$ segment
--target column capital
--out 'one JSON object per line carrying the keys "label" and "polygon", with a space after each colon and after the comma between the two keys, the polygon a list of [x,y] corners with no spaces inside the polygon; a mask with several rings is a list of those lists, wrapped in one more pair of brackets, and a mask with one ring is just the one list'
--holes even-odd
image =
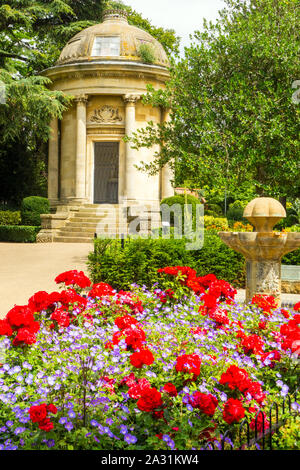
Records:
{"label": "column capital", "polygon": [[87,104],[89,97],[89,96],[85,94],[81,94],[76,96],[75,97],[75,102],[78,103],[82,103]]}
{"label": "column capital", "polygon": [[137,102],[141,97],[140,95],[131,94],[127,94],[123,96],[123,99],[126,105],[127,104],[135,105]]}

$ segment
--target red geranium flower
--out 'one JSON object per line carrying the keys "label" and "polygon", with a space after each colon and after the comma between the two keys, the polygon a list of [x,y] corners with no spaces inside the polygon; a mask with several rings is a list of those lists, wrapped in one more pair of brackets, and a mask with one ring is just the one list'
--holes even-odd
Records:
{"label": "red geranium flower", "polygon": [[90,289],[89,293],[89,297],[90,297],[94,298],[99,297],[99,298],[109,296],[113,296],[115,293],[114,289],[108,284],[104,283],[93,284],[91,291]]}
{"label": "red geranium flower", "polygon": [[2,319],[0,319],[0,336],[4,335],[7,336],[12,336],[13,332],[12,328],[11,327],[6,318]]}
{"label": "red geranium flower", "polygon": [[223,385],[227,385],[231,390],[237,389],[236,388],[242,392],[248,388],[249,384],[250,381],[249,376],[246,370],[242,369],[235,365],[230,365],[232,366],[229,366],[225,373],[223,373],[220,379],[219,383]]}
{"label": "red geranium flower", "polygon": [[63,273],[62,273],[55,278],[55,282],[58,284],[63,283],[66,285],[75,285],[81,288],[85,288],[90,286],[91,284],[90,280],[84,275],[83,271],[71,270]]}
{"label": "red geranium flower", "polygon": [[32,422],[39,422],[44,420],[47,416],[47,407],[46,403],[44,403],[40,405],[31,406],[29,410],[30,418]]}
{"label": "red geranium flower", "polygon": [[177,390],[175,386],[171,383],[164,384],[163,391],[168,394],[172,397],[176,397],[177,395]]}
{"label": "red geranium flower", "polygon": [[138,323],[138,321],[136,319],[129,315],[124,315],[123,317],[119,317],[115,319],[115,323],[117,327],[121,330],[123,330],[130,327],[130,326]]}
{"label": "red geranium flower", "polygon": [[160,392],[155,388],[151,388],[147,388],[147,389],[143,391],[141,398],[138,400],[137,404],[138,408],[142,411],[150,412],[162,406],[163,404]]}
{"label": "red geranium flower", "polygon": [[262,353],[262,348],[264,344],[264,342],[261,337],[255,334],[249,336],[247,336],[243,338],[241,342],[241,347],[242,345],[245,354],[258,354]]}
{"label": "red geranium flower", "polygon": [[144,364],[145,365],[151,365],[154,361],[154,357],[151,351],[147,349],[142,349],[138,352],[136,352],[131,355],[130,360],[131,364],[135,367],[138,368],[142,368]]}
{"label": "red geranium flower", "polygon": [[234,423],[238,423],[245,415],[245,411],[242,404],[239,400],[231,398],[229,398],[225,404],[224,406],[223,413],[223,417],[226,423],[230,424]]}
{"label": "red geranium flower", "polygon": [[193,393],[192,397],[190,397],[189,402],[192,406],[193,408],[197,408],[205,414],[209,416],[213,416],[215,412],[215,410],[218,404],[218,400],[211,394],[205,394],[197,391]]}
{"label": "red geranium flower", "polygon": [[197,376],[200,374],[201,360],[201,358],[196,354],[184,354],[184,355],[177,357],[175,367],[177,372],[191,373]]}

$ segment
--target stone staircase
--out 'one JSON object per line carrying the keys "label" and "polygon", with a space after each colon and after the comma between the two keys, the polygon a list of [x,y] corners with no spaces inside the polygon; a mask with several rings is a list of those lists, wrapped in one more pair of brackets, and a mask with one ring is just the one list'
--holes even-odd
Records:
{"label": "stone staircase", "polygon": [[58,229],[53,239],[54,242],[85,243],[89,243],[92,242],[96,232],[98,237],[104,236],[108,238],[111,237],[121,237],[121,233],[127,233],[128,224],[126,214],[123,212],[127,209],[122,208],[117,204],[109,204],[102,205],[90,204],[86,204],[77,211],[72,211],[71,214],[63,228]]}

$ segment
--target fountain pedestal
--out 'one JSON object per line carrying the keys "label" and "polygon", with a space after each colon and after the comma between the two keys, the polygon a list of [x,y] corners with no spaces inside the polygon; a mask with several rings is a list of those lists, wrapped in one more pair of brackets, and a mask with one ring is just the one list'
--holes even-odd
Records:
{"label": "fountain pedestal", "polygon": [[294,232],[285,233],[272,231],[273,226],[286,215],[285,209],[277,200],[270,198],[256,198],[247,205],[244,212],[244,216],[255,226],[256,232],[220,232],[219,235],[223,242],[236,251],[242,254],[246,259],[246,302],[250,302],[254,295],[272,295],[279,306],[281,302],[281,260],[284,255],[300,247],[300,232]]}

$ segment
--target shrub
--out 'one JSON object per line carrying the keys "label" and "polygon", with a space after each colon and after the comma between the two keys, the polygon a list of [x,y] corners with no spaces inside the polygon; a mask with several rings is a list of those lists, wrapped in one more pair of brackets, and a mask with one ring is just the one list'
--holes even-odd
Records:
{"label": "shrub", "polygon": [[229,220],[240,221],[246,221],[243,217],[243,213],[245,208],[248,203],[247,201],[243,201],[237,200],[235,201],[229,205],[229,208],[226,215]]}
{"label": "shrub", "polygon": [[215,233],[205,232],[204,245],[201,250],[186,250],[186,239],[154,239],[148,238],[126,239],[123,250],[119,240],[95,240],[95,252],[89,255],[89,268],[94,282],[106,282],[118,289],[128,289],[132,283],[149,286],[158,281],[157,269],[171,265],[188,266],[196,270],[199,276],[211,273],[237,286],[244,286],[245,278],[245,263],[242,255],[228,248]]}
{"label": "shrub", "polygon": [[0,211],[0,225],[18,225],[21,221],[21,216],[20,211],[12,211],[6,210],[8,211]]}
{"label": "shrub", "polygon": [[[196,206],[201,204],[201,203],[198,198],[195,197],[191,195],[185,194],[187,195],[177,195],[167,198],[166,198],[161,201],[161,205],[165,204],[171,207],[178,204],[182,207],[182,225],[184,228],[184,205],[187,204],[192,206],[192,213],[193,227],[195,230],[196,222]],[[170,221],[171,225],[174,225],[174,214],[175,213],[171,212],[170,217]]]}
{"label": "shrub", "polygon": [[50,207],[48,199],[46,198],[34,196],[30,196],[23,199],[21,207],[21,216],[23,225],[36,226],[40,226],[41,224],[40,214],[46,214],[50,212]]}
{"label": "shrub", "polygon": [[149,44],[141,44],[139,48],[139,49],[138,53],[143,62],[147,63],[152,64],[155,62],[155,52],[153,46]]}
{"label": "shrub", "polygon": [[0,241],[5,242],[13,242],[30,243],[36,242],[36,236],[40,229],[40,227],[32,226],[23,226],[17,225],[13,226],[5,225],[0,225]]}
{"label": "shrub", "polygon": [[227,231],[228,229],[228,221],[226,218],[209,216],[210,215],[205,215],[204,218],[204,226],[206,229],[218,231]]}
{"label": "shrub", "polygon": [[205,210],[205,214],[209,215],[213,215],[214,217],[218,217],[223,215],[223,212],[221,207],[217,204],[212,204],[208,203],[207,205],[207,209]]}

